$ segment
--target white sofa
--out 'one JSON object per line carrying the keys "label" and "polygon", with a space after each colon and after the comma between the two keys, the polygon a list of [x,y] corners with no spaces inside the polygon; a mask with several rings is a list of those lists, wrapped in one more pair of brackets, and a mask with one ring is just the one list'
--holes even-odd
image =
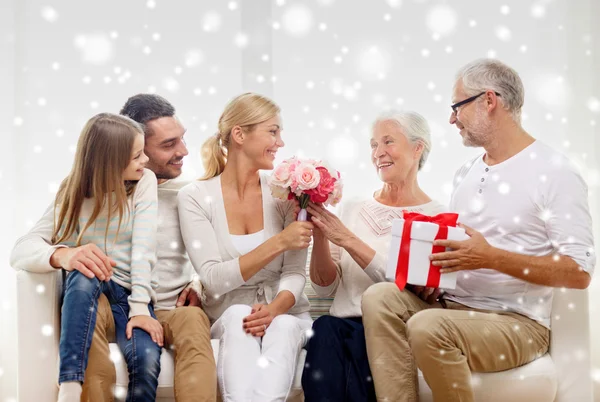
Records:
{"label": "white sofa", "polygon": [[[525,402],[592,402],[592,383],[590,373],[590,346],[588,300],[587,291],[563,290],[555,290],[553,307],[551,348],[550,353],[527,365],[500,373],[474,374],[473,381],[477,401],[494,402],[498,401]],[[17,275],[18,343],[18,389],[20,402],[55,402],[57,393],[58,350],[60,309],[59,304],[62,285],[62,276],[60,272],[43,274],[38,274],[20,271]],[[159,383],[158,402],[173,401],[173,357],[170,352],[163,351],[161,362],[162,368]],[[303,400],[300,381],[305,354],[303,350],[298,363],[294,384],[289,400]],[[125,365],[121,360],[116,364],[117,376],[117,394],[125,392],[128,377]],[[432,401],[431,391],[419,372],[420,402]],[[213,340],[214,351],[218,350],[218,340]],[[118,353],[118,348],[113,344],[111,349]]]}

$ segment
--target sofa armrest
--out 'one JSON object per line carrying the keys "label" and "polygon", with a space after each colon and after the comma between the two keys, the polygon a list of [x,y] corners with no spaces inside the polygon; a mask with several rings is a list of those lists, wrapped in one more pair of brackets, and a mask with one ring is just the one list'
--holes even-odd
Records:
{"label": "sofa armrest", "polygon": [[551,326],[551,338],[550,353],[557,369],[558,383],[558,389],[555,401],[560,402],[580,401],[585,402],[592,402],[592,389],[590,353],[589,296],[587,290],[555,289],[553,299]]}
{"label": "sofa armrest", "polygon": [[25,271],[17,271],[17,311],[18,341],[18,393],[20,401],[55,402],[57,398],[58,360],[58,351],[60,331],[60,300],[62,293],[62,270],[48,273],[33,273]]}

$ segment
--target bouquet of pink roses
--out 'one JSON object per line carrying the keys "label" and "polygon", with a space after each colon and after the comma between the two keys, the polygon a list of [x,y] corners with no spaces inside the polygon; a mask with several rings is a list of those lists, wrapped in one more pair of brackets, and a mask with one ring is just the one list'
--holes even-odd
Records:
{"label": "bouquet of pink roses", "polygon": [[329,167],[324,161],[316,161],[311,159],[305,160],[299,160],[296,156],[284,161],[276,167],[273,171],[269,181],[270,188],[273,196],[280,199],[287,200],[298,199],[301,210],[298,216],[298,221],[307,221],[307,215],[306,207],[309,201],[316,203],[322,203],[326,205],[336,205],[341,199],[343,186],[340,173]]}

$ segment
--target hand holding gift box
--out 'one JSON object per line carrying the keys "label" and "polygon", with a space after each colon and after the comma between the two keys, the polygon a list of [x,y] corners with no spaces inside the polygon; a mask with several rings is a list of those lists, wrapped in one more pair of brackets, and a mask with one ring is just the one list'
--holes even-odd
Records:
{"label": "hand holding gift box", "polygon": [[459,241],[469,239],[464,229],[457,227],[458,214],[452,213],[444,213],[433,216],[429,216],[416,213],[404,213],[404,219],[394,219],[392,223],[392,237],[389,250],[388,264],[386,271],[386,279],[395,282],[401,290],[408,284],[437,288],[454,289],[456,285],[457,272],[440,274],[440,267],[432,265],[429,256],[434,253],[447,251],[444,246],[433,246],[433,241],[443,239]]}

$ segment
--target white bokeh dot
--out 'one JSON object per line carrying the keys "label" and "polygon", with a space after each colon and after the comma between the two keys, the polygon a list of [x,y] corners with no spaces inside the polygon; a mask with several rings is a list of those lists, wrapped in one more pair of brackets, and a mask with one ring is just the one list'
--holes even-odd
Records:
{"label": "white bokeh dot", "polygon": [[185,59],[185,65],[188,67],[194,67],[200,65],[204,60],[204,55],[202,51],[198,49],[192,49],[188,51],[187,51],[184,57]]}
{"label": "white bokeh dot", "polygon": [[54,332],[53,327],[52,325],[43,325],[41,329],[42,335],[47,336],[47,337],[52,336]]}
{"label": "white bokeh dot", "polygon": [[381,79],[382,76],[387,76],[391,70],[391,56],[388,51],[378,46],[372,45],[358,52],[357,57],[357,65],[358,71],[362,78],[368,80],[374,80]]}
{"label": "white bokeh dot", "polygon": [[218,12],[214,11],[209,11],[202,17],[202,27],[205,32],[217,32],[220,28],[222,24],[222,20],[221,16]]}
{"label": "white bokeh dot", "polygon": [[567,103],[569,90],[564,80],[559,74],[543,72],[535,74],[532,81],[532,92],[537,101],[547,108],[556,109],[564,107]]}
{"label": "white bokeh dot", "polygon": [[357,155],[358,145],[356,141],[351,136],[338,136],[329,141],[328,148],[328,160],[330,160],[333,165],[345,165],[352,164]]}
{"label": "white bokeh dot", "polygon": [[239,48],[245,48],[248,44],[249,40],[248,36],[244,33],[240,32],[235,35],[234,40],[234,44]]}
{"label": "white bokeh dot", "polygon": [[512,34],[510,30],[510,29],[505,26],[498,26],[495,31],[497,38],[501,40],[506,42],[511,40]]}
{"label": "white bokeh dot", "polygon": [[127,388],[125,387],[114,387],[114,397],[120,400],[125,400],[125,398],[127,395]]}
{"label": "white bokeh dot", "polygon": [[261,368],[266,368],[269,366],[269,362],[267,358],[264,356],[260,356],[257,360],[257,365]]}
{"label": "white bokeh dot", "polygon": [[457,13],[452,7],[443,4],[432,7],[428,12],[426,18],[426,24],[430,31],[434,33],[437,33],[442,36],[449,35],[455,31],[457,24]]}
{"label": "white bokeh dot", "polygon": [[113,43],[112,43],[107,35],[103,33],[91,33],[93,34],[85,35],[81,34],[76,36],[74,40],[75,47],[80,51],[82,61],[94,65],[104,65],[112,59],[114,55]]}
{"label": "white bokeh dot", "polygon": [[544,5],[540,2],[536,3],[531,6],[531,13],[534,18],[542,18],[544,17],[546,13],[546,9]]}
{"label": "white bokeh dot", "polygon": [[114,363],[120,363],[120,362],[123,358],[122,353],[119,351],[121,350],[110,350],[109,359]]}
{"label": "white bokeh dot", "polygon": [[58,13],[53,7],[49,6],[46,6],[41,9],[41,12],[42,18],[48,22],[52,23],[56,22],[59,16]]}
{"label": "white bokeh dot", "polygon": [[588,99],[587,106],[589,110],[595,113],[599,113],[600,111],[600,101],[599,99],[595,97],[592,97]]}
{"label": "white bokeh dot", "polygon": [[510,186],[508,183],[504,182],[502,182],[498,187],[498,192],[501,194],[505,195],[509,193],[510,191]]}
{"label": "white bokeh dot", "polygon": [[176,92],[179,90],[180,86],[179,82],[174,78],[172,77],[165,77],[163,80],[163,86],[167,91],[172,92]]}
{"label": "white bokeh dot", "polygon": [[296,37],[305,37],[310,31],[314,24],[314,19],[311,9],[302,4],[296,4],[289,7],[283,13],[281,22],[284,29],[289,35]]}

